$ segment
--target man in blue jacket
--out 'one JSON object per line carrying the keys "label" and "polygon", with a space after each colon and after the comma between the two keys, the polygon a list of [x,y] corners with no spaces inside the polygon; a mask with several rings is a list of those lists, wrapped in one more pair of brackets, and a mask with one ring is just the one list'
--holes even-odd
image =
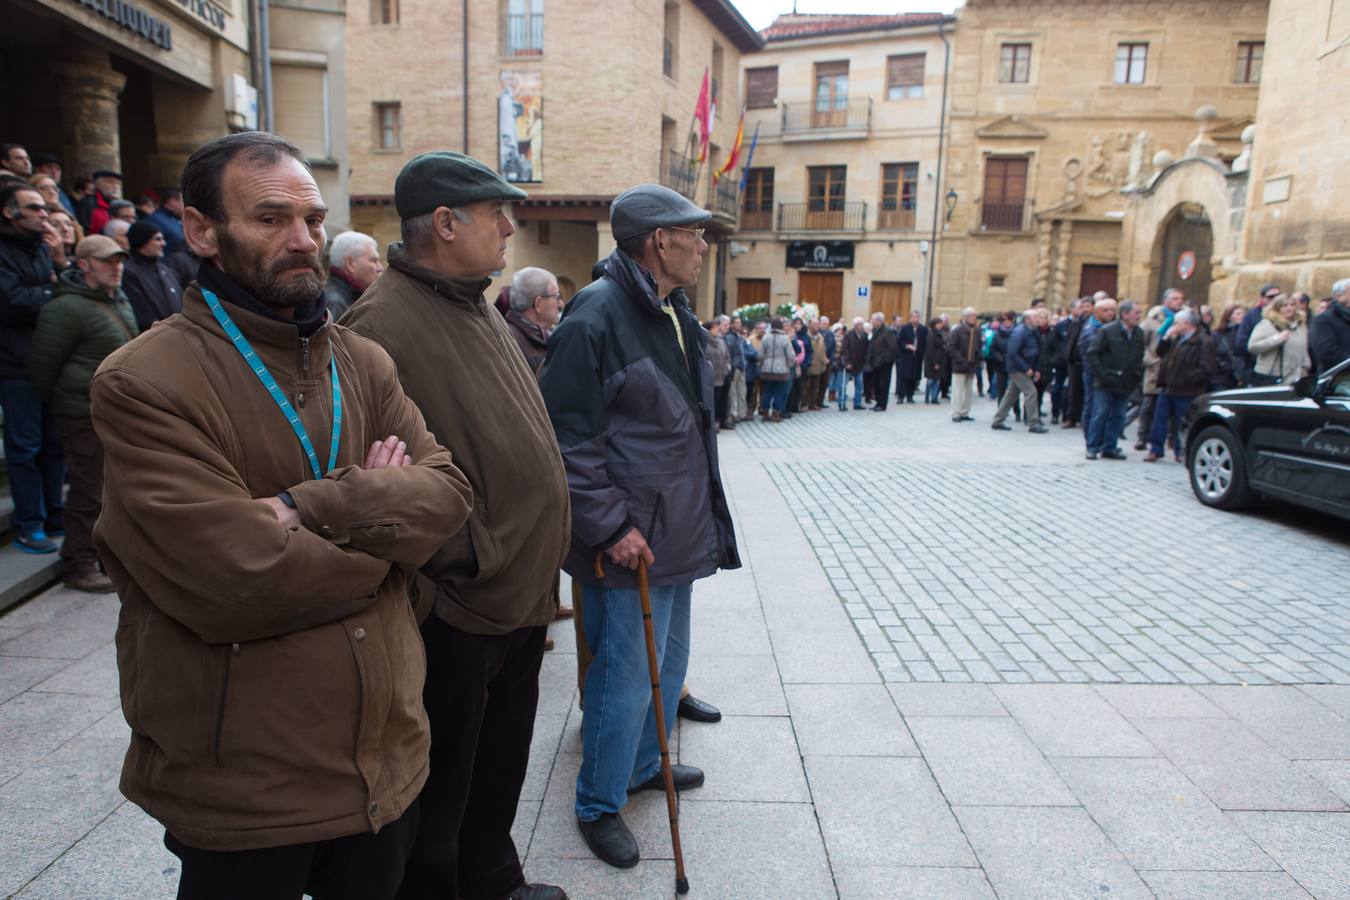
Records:
{"label": "man in blue jacket", "polygon": [[1030,433],[1042,434],[1049,430],[1041,423],[1037,387],[1043,380],[1043,373],[1046,369],[1042,343],[1041,328],[1048,319],[1048,311],[1043,305],[1027,310],[1021,323],[1014,328],[1009,339],[1005,364],[1011,386],[1004,394],[993,420],[991,429],[1006,431],[1012,430],[1006,423],[1006,419],[1020,393]]}
{"label": "man in blue jacket", "polygon": [[[601,276],[572,299],[551,339],[539,384],[562,452],[572,506],[572,542],[563,569],[581,582],[585,640],[594,658],[586,673],[581,769],[577,779],[575,812],[581,832],[595,856],[620,869],[637,865],[641,852],[620,814],[631,792],[663,789],[656,728],[672,729],[689,656],[692,582],[740,564],[729,508],[718,469],[711,366],[704,345],[709,338],[690,309],[684,289],[697,283],[706,246],[702,226],[711,215],[668,188],[646,183],[619,195],[611,205],[611,226],[618,248],[600,266]],[[665,721],[655,722],[636,569],[647,565]],[[675,765],[676,790],[694,789],[703,783],[704,773],[693,766]]]}

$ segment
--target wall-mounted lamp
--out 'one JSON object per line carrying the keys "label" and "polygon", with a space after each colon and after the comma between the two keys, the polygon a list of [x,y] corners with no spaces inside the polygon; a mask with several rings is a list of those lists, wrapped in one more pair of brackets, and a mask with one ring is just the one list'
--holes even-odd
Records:
{"label": "wall-mounted lamp", "polygon": [[958,197],[957,193],[954,189],[950,189],[945,196],[945,220],[949,223],[958,201]]}

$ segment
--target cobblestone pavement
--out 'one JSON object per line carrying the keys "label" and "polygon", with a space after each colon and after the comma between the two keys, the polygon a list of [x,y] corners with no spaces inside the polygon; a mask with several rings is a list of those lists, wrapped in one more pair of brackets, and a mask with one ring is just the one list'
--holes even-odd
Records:
{"label": "cobblestone pavement", "polygon": [[[1347,682],[1347,546],[1344,525],[1283,508],[1232,516],[1204,510],[1190,496],[1180,466],[1084,462],[1077,433],[992,433],[986,425],[993,408],[981,400],[976,423],[952,425],[945,408],[902,407],[883,414],[820,412],[724,435],[722,458],[746,566],[697,585],[689,684],[725,712],[719,725],[680,724],[671,747],[679,761],[704,767],[708,783],[680,800],[691,897],[737,900],[1099,897],[1350,898],[1350,688]],[[119,710],[112,639],[118,602],[55,589],[0,617],[0,897],[154,900],[174,897],[179,862],[162,847],[163,829],[116,791],[128,731]],[[673,867],[662,796],[636,795],[625,812],[644,857],[634,870],[617,871],[590,857],[571,816],[580,745],[572,628],[556,623],[557,649],[545,658],[531,759],[514,831],[530,879],[562,884],[573,898],[673,898]]]}

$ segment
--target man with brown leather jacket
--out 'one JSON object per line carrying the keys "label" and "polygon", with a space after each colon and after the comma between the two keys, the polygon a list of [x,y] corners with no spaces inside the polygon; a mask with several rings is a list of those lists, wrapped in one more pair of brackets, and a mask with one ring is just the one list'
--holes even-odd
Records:
{"label": "man with brown leather jacket", "polygon": [[382,345],[394,359],[404,386],[474,487],[474,508],[467,527],[438,550],[421,569],[417,592],[431,616],[422,625],[428,669],[424,700],[431,726],[431,774],[421,797],[419,832],[399,897],[434,898],[560,900],[567,895],[556,886],[527,883],[510,833],[529,759],[546,631],[557,610],[557,575],[570,543],[570,506],[561,453],[535,379],[503,318],[483,297],[492,272],[504,268],[508,240],[515,231],[508,203],[525,195],[478,160],[440,150],[415,156],[397,177],[394,194],[404,239],[388,249],[389,267],[344,317],[342,324]]}
{"label": "man with brown leather jacket", "polygon": [[1181,426],[1192,401],[1207,391],[1209,382],[1218,371],[1217,354],[1214,341],[1209,333],[1199,328],[1196,314],[1187,308],[1175,313],[1166,336],[1157,343],[1156,350],[1159,358],[1157,383],[1159,390],[1150,436],[1151,448],[1144,461],[1155,462],[1162,457],[1170,422],[1177,435],[1176,462],[1184,461]]}
{"label": "man with brown leather jacket", "polygon": [[983,363],[983,348],[977,312],[972,306],[963,310],[961,319],[947,337],[947,350],[952,373],[952,418],[953,422],[972,421],[970,414],[975,385],[976,374]]}
{"label": "man with brown leather jacket", "polygon": [[108,356],[91,383],[91,413],[105,452],[106,489],[94,541],[122,602],[116,638],[123,711],[133,733],[120,780],[123,793],[166,826],[165,845],[182,860],[178,898],[389,899],[398,887],[417,823],[416,799],[428,773],[428,725],[422,706],[423,654],[401,567],[420,565],[466,522],[472,490],[401,388],[392,360],[378,346],[330,323],[321,299],[325,204],[298,148],[269,133],[245,132],[214,140],[193,153],[183,173],[186,241],[204,263],[178,315]]}

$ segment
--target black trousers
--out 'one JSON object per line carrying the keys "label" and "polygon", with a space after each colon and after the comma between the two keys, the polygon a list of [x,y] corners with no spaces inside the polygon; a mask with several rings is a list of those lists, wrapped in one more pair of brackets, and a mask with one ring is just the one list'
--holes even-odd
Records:
{"label": "black trousers", "polygon": [[728,416],[728,404],[731,387],[731,375],[729,372],[723,385],[714,387],[714,410],[717,424],[726,423]]}
{"label": "black trousers", "polygon": [[876,408],[883,410],[887,408],[892,370],[892,366],[888,365],[873,369],[872,373],[874,380],[874,390],[876,401]]}
{"label": "black trousers", "polygon": [[100,513],[103,488],[103,447],[88,416],[53,416],[67,467],[70,489],[65,503],[64,524],[66,535],[60,551],[62,575],[68,578],[98,572],[101,568],[92,537],[94,525]]}
{"label": "black trousers", "polygon": [[1067,385],[1067,401],[1063,414],[1064,419],[1076,422],[1081,422],[1084,401],[1082,365],[1070,362],[1068,366]]}
{"label": "black trousers", "polygon": [[418,826],[418,806],[416,802],[397,820],[383,827],[377,834],[368,832],[326,841],[244,851],[213,851],[187,847],[166,831],[164,841],[166,847],[180,859],[182,867],[177,896],[181,900],[299,900],[307,893],[317,900],[392,900],[396,895]]}
{"label": "black trousers", "polygon": [[430,775],[420,797],[420,825],[399,898],[405,900],[464,898],[471,900],[503,897],[525,883],[522,867],[510,833],[527,769],[538,697],[538,681],[547,626],[526,627],[499,636],[466,633],[433,615],[421,628],[427,656],[427,678],[423,696],[431,728]]}

